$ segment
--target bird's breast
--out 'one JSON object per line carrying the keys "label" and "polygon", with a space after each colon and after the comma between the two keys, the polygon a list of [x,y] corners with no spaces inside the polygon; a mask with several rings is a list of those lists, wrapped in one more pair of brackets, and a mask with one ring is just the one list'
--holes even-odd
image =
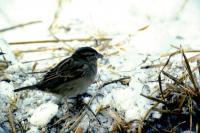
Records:
{"label": "bird's breast", "polygon": [[55,88],[59,94],[64,95],[62,96],[73,97],[75,96],[86,92],[88,87],[92,84],[94,80],[90,78],[79,78],[81,79],[72,80],[74,81],[67,82]]}

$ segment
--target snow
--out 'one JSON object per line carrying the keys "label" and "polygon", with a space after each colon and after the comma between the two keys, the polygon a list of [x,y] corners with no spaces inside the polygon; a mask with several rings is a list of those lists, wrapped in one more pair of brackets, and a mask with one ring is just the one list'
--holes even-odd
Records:
{"label": "snow", "polygon": [[[200,4],[198,0],[188,1],[184,7],[184,1],[176,0],[171,1],[149,0],[108,0],[76,0],[70,1],[64,2],[59,18],[56,22],[56,26],[65,26],[72,30],[65,32],[57,27],[54,32],[60,38],[111,37],[113,40],[106,45],[112,46],[102,51],[104,55],[115,52],[119,54],[106,56],[99,62],[99,70],[97,80],[104,82],[116,79],[122,76],[131,76],[130,86],[126,86],[116,83],[106,86],[99,91],[105,96],[100,98],[92,103],[91,108],[96,114],[99,107],[108,105],[118,110],[127,122],[137,119],[141,119],[151,106],[152,101],[145,98],[140,95],[141,93],[146,95],[151,94],[156,90],[157,83],[148,83],[148,80],[155,80],[157,77],[157,71],[139,69],[141,63],[148,57],[151,58],[146,62],[150,64],[152,60],[158,59],[163,53],[172,51],[171,45],[180,46],[180,44],[185,48],[199,49],[200,36],[200,19],[199,15],[200,9]],[[63,115],[62,107],[59,111],[57,105],[49,102],[53,102],[56,98],[50,94],[36,91],[30,91],[14,94],[12,89],[35,84],[43,74],[35,75],[26,73],[32,72],[32,67],[33,63],[20,63],[20,62],[66,55],[67,58],[71,53],[66,50],[42,52],[43,54],[38,52],[30,53],[23,53],[16,59],[13,53],[19,50],[25,50],[46,47],[46,44],[39,44],[9,46],[7,42],[33,40],[52,39],[47,29],[49,25],[52,21],[57,4],[55,1],[28,1],[24,0],[20,2],[13,0],[3,2],[0,2],[1,7],[4,14],[0,13],[1,23],[1,28],[10,26],[18,23],[27,22],[31,20],[42,20],[42,23],[4,33],[1,34],[0,47],[6,54],[6,60],[13,62],[5,71],[6,74],[1,77],[11,79],[10,83],[4,81],[0,81],[0,107],[4,106],[8,102],[10,98],[18,97],[22,97],[17,102],[18,109],[16,115],[19,121],[25,118],[29,118],[32,125],[39,126],[46,126],[55,114]],[[80,42],[75,41],[64,44],[48,44],[49,47],[65,47],[69,46],[75,49],[81,46],[91,46],[94,42]],[[39,62],[36,68],[37,71],[49,69],[49,67],[57,63],[62,59],[55,59]],[[96,93],[99,83],[91,85],[87,91],[92,94]],[[28,132],[39,132],[37,127],[32,126]],[[159,118],[160,114],[157,112],[153,112],[153,118]],[[87,97],[83,100],[87,103],[91,99]],[[148,26],[145,30],[139,30],[139,29]],[[4,120],[3,115],[1,120]],[[5,14],[7,19],[4,18]]]}
{"label": "snow", "polygon": [[181,133],[195,133],[195,132],[187,130],[188,131],[184,131]]}
{"label": "snow", "polygon": [[3,133],[9,133],[9,130],[5,127],[1,127],[0,125],[0,132]]}
{"label": "snow", "polygon": [[26,132],[28,133],[40,133],[40,132],[37,127],[31,127],[31,129]]}
{"label": "snow", "polygon": [[[16,63],[17,61],[12,51],[11,52],[11,48],[10,45],[6,42],[7,41],[1,38],[0,39],[0,50],[4,52],[5,53],[6,53],[4,56],[6,60],[6,61],[10,62],[9,61],[12,63]],[[3,56],[0,56],[0,60],[3,60]]]}
{"label": "snow", "polygon": [[30,119],[30,123],[35,126],[42,127],[49,123],[52,118],[57,114],[58,110],[58,105],[57,105],[53,103],[45,103],[41,105],[37,108],[35,110],[33,114]]}
{"label": "snow", "polygon": [[17,62],[19,63],[14,64],[9,66],[8,69],[4,70],[9,74],[13,74],[17,72],[24,73],[22,72],[29,70],[27,69],[31,69],[21,63]]}
{"label": "snow", "polygon": [[111,92],[110,94],[105,97],[103,102],[102,103],[104,106],[109,105],[117,109],[117,110],[125,112],[125,120],[128,122],[134,119],[141,119],[144,115],[149,106],[148,105],[148,100],[141,96],[140,97],[140,93],[136,93],[130,88],[114,88]]}
{"label": "snow", "polygon": [[28,86],[33,85],[37,83],[36,79],[33,77],[32,77],[28,79],[23,82],[22,86]]}
{"label": "snow", "polygon": [[4,81],[1,81],[0,84],[0,108],[1,112],[0,119],[0,124],[1,122],[1,121],[5,119],[5,115],[3,111],[7,105],[9,103],[14,100],[14,95],[13,91],[14,89],[13,85],[10,84]]}
{"label": "snow", "polygon": [[1,83],[0,81],[0,86],[1,90],[0,88],[0,94],[4,96],[5,98],[14,99],[14,93],[13,92],[14,88],[12,84],[11,86],[11,84],[4,81],[2,81]]}

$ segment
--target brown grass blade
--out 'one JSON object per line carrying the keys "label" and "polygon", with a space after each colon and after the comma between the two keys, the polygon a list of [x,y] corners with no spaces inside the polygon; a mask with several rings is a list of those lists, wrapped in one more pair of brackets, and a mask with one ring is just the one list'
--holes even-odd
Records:
{"label": "brown grass blade", "polygon": [[181,114],[181,110],[166,110],[155,108],[152,109],[155,111],[157,111],[161,113],[173,114],[180,115]]}
{"label": "brown grass blade", "polygon": [[103,41],[110,41],[113,39],[111,38],[95,38],[97,39],[89,38],[75,38],[71,39],[63,39],[57,40],[59,39],[45,40],[39,40],[27,41],[15,42],[11,42],[8,44],[13,45],[28,44],[33,44],[48,43],[52,43],[65,42],[80,41],[96,41],[94,40]]}
{"label": "brown grass blade", "polygon": [[29,22],[21,24],[20,24],[6,28],[2,29],[0,29],[0,33],[4,32],[18,28],[30,25],[40,23],[43,21],[31,21],[33,22]]}
{"label": "brown grass blade", "polygon": [[189,75],[189,77],[191,81],[192,82],[196,92],[199,92],[199,90],[196,82],[193,76],[193,73],[192,73],[190,65],[188,60],[182,48],[182,55],[183,55],[186,66],[186,69]]}
{"label": "brown grass blade", "polygon": [[162,71],[163,74],[175,82],[175,83],[183,85],[184,83],[170,74],[164,71]]}
{"label": "brown grass blade", "polygon": [[[180,76],[179,80],[183,81],[184,80],[190,75],[187,73],[185,74],[184,74],[181,76]],[[192,70],[192,72],[197,71],[195,70],[199,69],[199,74],[200,72],[200,63],[198,64],[197,62],[197,66],[195,66]]]}
{"label": "brown grass blade", "polygon": [[168,104],[166,102],[157,98],[149,96],[143,95],[145,94],[139,94],[142,96],[153,101],[160,102],[158,103]]}
{"label": "brown grass blade", "polygon": [[190,120],[190,124],[189,128],[190,126],[190,131],[192,131],[192,114],[193,110],[192,105],[192,99],[190,95],[189,97],[188,103],[189,113]]}
{"label": "brown grass blade", "polygon": [[164,94],[163,96],[163,91],[161,78],[161,74],[160,73],[158,77],[159,87],[163,101],[166,102],[165,99]]}

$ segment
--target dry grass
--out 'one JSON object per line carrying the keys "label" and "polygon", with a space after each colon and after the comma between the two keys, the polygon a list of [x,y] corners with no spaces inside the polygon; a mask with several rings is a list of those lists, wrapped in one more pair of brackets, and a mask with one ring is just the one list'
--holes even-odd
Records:
{"label": "dry grass", "polygon": [[[196,67],[192,68],[191,69],[190,63],[186,55],[184,50],[181,48],[177,51],[170,54],[166,63],[159,73],[158,80],[160,91],[159,95],[156,97],[141,95],[155,102],[153,107],[148,110],[148,112],[144,118],[143,121],[143,132],[149,131],[156,132],[178,132],[182,131],[187,130],[198,132],[199,132],[198,128],[199,124],[200,110],[199,112],[200,105],[200,101],[199,84],[197,78],[198,78],[195,72],[200,69],[198,62]],[[170,59],[174,56],[178,54],[182,56],[184,69],[183,70],[184,75],[174,76],[168,72],[167,71],[166,67],[170,63]],[[157,120],[156,118],[152,123],[152,119],[151,115],[152,111],[156,111],[162,114],[161,118]],[[169,79],[173,83],[169,83],[166,81],[161,81],[161,76],[165,76],[164,77]],[[156,108],[159,103],[161,103],[164,105],[162,109]],[[200,50],[193,50],[191,51],[185,51],[188,52],[197,52]],[[164,90],[163,86],[165,86]],[[186,78],[188,77],[189,79]]]}

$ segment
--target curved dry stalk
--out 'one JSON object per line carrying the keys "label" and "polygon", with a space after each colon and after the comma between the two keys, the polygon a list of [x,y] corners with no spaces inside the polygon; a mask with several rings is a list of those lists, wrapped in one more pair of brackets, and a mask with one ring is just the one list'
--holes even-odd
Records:
{"label": "curved dry stalk", "polygon": [[[167,53],[160,56],[162,57],[166,57],[172,55],[176,55],[181,53],[181,50],[177,50],[177,51],[171,53]],[[200,51],[200,50],[190,50],[184,49],[184,52],[187,53],[194,53],[192,52],[197,53],[195,52],[199,53]]]}
{"label": "curved dry stalk", "polygon": [[0,33],[4,32],[18,28],[30,25],[40,23],[43,21],[30,21],[32,22],[28,22],[26,23],[20,24],[6,28],[2,29],[0,29]]}
{"label": "curved dry stalk", "polygon": [[190,79],[193,85],[196,92],[198,93],[199,91],[199,89],[195,79],[194,78],[190,65],[188,60],[185,54],[183,48],[181,51],[184,58],[185,63],[186,65],[186,69],[188,73]]}
{"label": "curved dry stalk", "polygon": [[45,40],[40,40],[26,41],[16,42],[12,42],[8,43],[11,45],[15,45],[28,44],[37,44],[44,43],[42,44],[47,43],[52,43],[65,42],[80,41],[96,41],[94,40],[103,41],[110,41],[113,39],[111,38],[95,38],[95,39],[90,37],[88,38],[79,38],[67,39],[63,39],[57,40],[59,39]]}
{"label": "curved dry stalk", "polygon": [[67,56],[68,55],[62,55],[64,56],[53,57],[40,59],[36,60],[27,61],[21,62],[24,63],[29,63],[42,61],[51,60],[59,58],[63,58]]}
{"label": "curved dry stalk", "polygon": [[[183,74],[182,76],[180,76],[179,80],[183,81],[184,80],[190,75],[187,73]],[[198,68],[200,68],[200,64],[196,64],[198,65],[196,66],[191,70],[192,72],[192,73],[198,69],[199,69],[199,73],[200,73],[200,69]]]}

